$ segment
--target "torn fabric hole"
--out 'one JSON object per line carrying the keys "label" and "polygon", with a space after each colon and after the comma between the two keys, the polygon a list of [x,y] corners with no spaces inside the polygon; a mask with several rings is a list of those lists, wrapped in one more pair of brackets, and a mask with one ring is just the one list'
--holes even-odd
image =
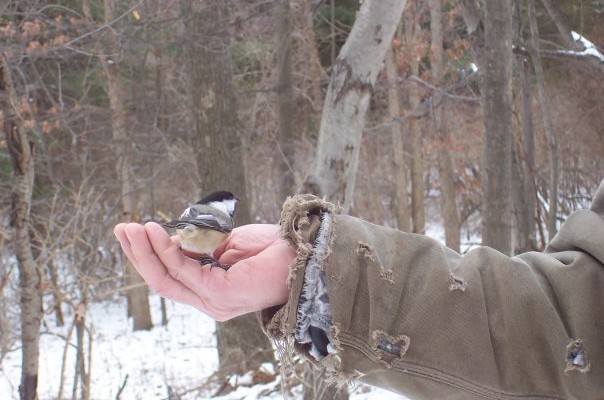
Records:
{"label": "torn fabric hole", "polygon": [[410,339],[407,335],[392,336],[382,331],[377,330],[372,333],[373,342],[373,348],[380,360],[384,362],[386,365],[390,365],[395,359],[401,359],[407,352],[410,343]]}
{"label": "torn fabric hole", "polygon": [[461,278],[454,275],[455,274],[450,274],[449,277],[449,290],[452,291],[459,291],[464,292],[466,289],[466,285],[465,281]]}
{"label": "torn fabric hole", "polygon": [[583,342],[580,338],[576,340],[572,340],[567,346],[566,349],[566,354],[565,358],[566,362],[566,366],[564,372],[565,374],[572,370],[576,370],[582,373],[588,373],[591,369],[591,365],[588,359],[587,353],[583,346]]}
{"label": "torn fabric hole", "polygon": [[389,353],[398,357],[400,357],[401,350],[401,346],[397,343],[393,343],[389,342],[383,338],[381,338],[377,344],[377,348],[384,351]]}
{"label": "torn fabric hole", "polygon": [[375,251],[371,245],[363,242],[358,243],[357,253],[361,255],[368,261],[368,265],[372,265],[376,263],[380,270],[379,274],[382,279],[391,284],[395,284],[393,277],[393,270],[384,268],[379,256]]}

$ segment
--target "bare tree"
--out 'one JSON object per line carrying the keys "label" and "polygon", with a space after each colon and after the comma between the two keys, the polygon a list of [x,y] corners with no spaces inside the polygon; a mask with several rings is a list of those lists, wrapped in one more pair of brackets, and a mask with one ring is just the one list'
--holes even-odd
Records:
{"label": "bare tree", "polygon": [[[192,140],[197,161],[200,180],[200,188],[205,192],[221,189],[229,190],[244,200],[239,203],[236,218],[237,224],[246,224],[252,221],[248,202],[246,200],[246,184],[242,144],[238,129],[237,102],[233,85],[233,69],[230,46],[230,37],[226,28],[229,9],[228,4],[221,2],[210,2],[196,3],[185,1],[181,3],[186,35],[187,64],[191,91],[191,106],[194,117],[195,129]],[[258,367],[261,363],[274,360],[271,344],[263,333],[258,322],[253,315],[245,315],[217,325],[218,347],[220,367],[226,373],[241,373]]]}
{"label": "bare tree", "polygon": [[392,46],[387,52],[385,60],[385,66],[388,83],[388,109],[390,118],[394,120],[391,130],[394,161],[395,199],[395,212],[398,229],[407,232],[411,232],[411,216],[408,195],[408,173],[404,153],[404,143],[403,132],[401,124],[398,120],[401,112],[401,108],[399,95],[398,70],[396,63],[396,47]]}
{"label": "bare tree", "polygon": [[278,121],[279,141],[278,166],[281,177],[281,200],[285,200],[286,197],[296,191],[296,187],[294,169],[295,149],[294,108],[294,102],[292,68],[292,49],[293,45],[292,26],[292,18],[289,0],[285,0],[278,6],[277,19],[277,56],[278,84],[277,88],[278,94]]}
{"label": "bare tree", "polygon": [[394,0],[367,0],[362,4],[355,23],[334,65],[323,111],[316,155],[305,185],[307,190],[327,197],[331,201],[341,204],[346,212],[351,207],[359,158],[360,143],[365,120],[365,114],[369,106],[371,90],[374,84],[382,62],[392,39],[406,1]]}
{"label": "bare tree", "polygon": [[[411,201],[412,232],[421,234],[425,233],[425,195],[424,172],[424,163],[422,139],[423,120],[413,118],[407,123],[408,135],[407,149],[410,155]],[[420,18],[419,3],[416,1],[410,4],[414,11],[406,13],[403,24],[404,28],[404,45],[411,49],[411,56],[409,61],[411,75],[415,77],[419,77],[421,55],[419,53],[421,30],[419,22]],[[421,98],[418,85],[414,82],[410,89],[408,94],[409,102],[409,109],[413,112],[417,110],[420,104]]]}
{"label": "bare tree", "polygon": [[[529,61],[525,54],[517,54],[515,62],[519,77],[517,82],[520,87],[521,96],[521,133],[515,136],[515,146],[513,146],[513,164],[512,168],[513,180],[513,194],[515,230],[513,247],[516,254],[536,249],[534,233],[535,221],[535,189],[534,185],[535,167],[535,150],[533,132],[532,86]],[[522,43],[520,19],[521,15],[520,0],[515,0],[514,4],[513,31],[515,44],[520,47]]]}
{"label": "bare tree", "polygon": [[302,3],[302,18],[299,20],[302,26],[300,28],[300,35],[303,41],[303,55],[306,59],[305,69],[311,84],[310,93],[312,102],[313,110],[317,112],[322,109],[323,97],[320,82],[324,72],[322,68],[317,49],[316,40],[316,36],[314,28],[314,21],[313,0],[304,0]]}
{"label": "bare tree", "polygon": [[511,89],[512,67],[512,0],[487,1],[485,5],[485,44],[483,49],[481,66],[484,70],[483,97],[483,105],[485,132],[482,166],[482,181],[483,193],[482,238],[483,244],[490,246],[506,254],[511,254],[512,205],[511,200],[511,155],[512,131]]}
{"label": "bare tree", "polygon": [[[127,128],[126,97],[125,89],[120,78],[120,65],[123,60],[120,56],[121,52],[117,45],[115,32],[107,32],[107,56],[103,58],[103,66],[107,80],[107,91],[110,108],[112,113],[111,124],[113,139],[116,151],[116,173],[121,186],[121,193],[122,217],[132,222],[139,222],[139,213],[136,211],[134,181],[132,174],[132,144],[128,136]],[[148,297],[149,290],[143,279],[130,262],[126,260],[126,285],[130,288],[127,292],[128,302],[128,311],[133,318],[133,330],[147,330],[153,327]],[[105,24],[111,24],[115,20],[117,4],[115,0],[104,0],[104,7]]]}
{"label": "bare tree", "polygon": [[[438,167],[441,191],[441,208],[444,219],[445,237],[447,246],[456,251],[460,252],[459,221],[459,214],[457,209],[453,173],[453,165],[448,147],[451,140],[446,121],[445,107],[441,105],[433,110],[432,114],[434,130],[437,137]],[[432,75],[433,83],[436,87],[442,84],[444,71],[443,52],[442,6],[442,0],[429,0],[430,15],[432,66]],[[439,93],[440,98],[443,95]]]}
{"label": "bare tree", "polygon": [[22,372],[19,390],[21,400],[37,400],[40,326],[42,315],[41,271],[34,260],[30,235],[31,223],[31,203],[34,186],[34,158],[33,143],[22,128],[19,119],[19,111],[14,108],[19,102],[15,93],[12,81],[11,67],[5,58],[0,57],[0,121],[12,163],[14,177],[12,187],[11,224],[15,231],[14,242],[19,268],[21,317]]}
{"label": "bare tree", "polygon": [[529,51],[531,55],[536,80],[538,96],[542,111],[545,133],[548,146],[549,163],[548,206],[547,222],[548,238],[550,240],[554,237],[557,232],[558,185],[559,175],[559,159],[558,142],[553,122],[553,118],[549,101],[545,86],[543,69],[539,52],[538,41],[539,33],[536,19],[535,4],[534,0],[528,0],[528,8],[530,31],[530,42]]}

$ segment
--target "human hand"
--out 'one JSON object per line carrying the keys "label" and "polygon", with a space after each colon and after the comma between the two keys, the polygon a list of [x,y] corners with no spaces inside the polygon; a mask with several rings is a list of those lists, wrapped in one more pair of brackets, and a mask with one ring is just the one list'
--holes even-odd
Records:
{"label": "human hand", "polygon": [[286,284],[289,268],[295,257],[295,251],[287,242],[279,238],[278,226],[261,224],[248,225],[235,228],[227,240],[215,253],[221,264],[232,264],[228,271],[218,268],[201,267],[198,261],[188,257],[179,249],[178,240],[170,237],[162,227],[156,223],[151,222],[144,225],[133,223],[116,225],[114,232],[127,256],[149,286],[161,296],[195,307],[218,321],[224,321],[240,315],[285,303],[288,297],[289,290]]}

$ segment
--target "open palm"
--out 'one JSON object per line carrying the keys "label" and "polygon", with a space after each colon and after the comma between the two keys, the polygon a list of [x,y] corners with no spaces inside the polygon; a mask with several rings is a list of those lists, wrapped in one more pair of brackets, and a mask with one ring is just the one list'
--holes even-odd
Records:
{"label": "open palm", "polygon": [[235,228],[225,243],[215,253],[221,263],[233,265],[228,271],[219,268],[201,267],[197,260],[188,257],[180,250],[177,239],[170,237],[162,227],[156,223],[151,222],[144,225],[133,223],[116,225],[114,232],[127,256],[149,286],[160,295],[178,302],[193,306],[217,320],[222,321],[250,312],[285,303],[288,295],[287,279],[289,267],[295,257],[295,252],[287,242],[279,238],[278,226],[262,224],[248,225]]}

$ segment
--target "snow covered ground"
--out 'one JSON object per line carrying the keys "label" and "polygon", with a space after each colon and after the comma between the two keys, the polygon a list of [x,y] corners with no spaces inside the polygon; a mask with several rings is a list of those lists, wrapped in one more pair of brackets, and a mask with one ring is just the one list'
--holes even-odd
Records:
{"label": "snow covered ground", "polygon": [[[132,333],[127,319],[125,304],[118,302],[93,303],[87,313],[87,325],[91,326],[93,334],[92,351],[92,382],[91,399],[115,399],[122,385],[126,382],[120,397],[121,400],[139,399],[144,400],[167,399],[170,393],[185,393],[180,399],[202,399],[211,398],[212,391],[195,389],[203,386],[209,376],[216,370],[218,361],[215,346],[216,342],[214,321],[192,308],[171,302],[167,303],[169,319],[168,326],[157,326],[150,331]],[[40,346],[39,393],[40,400],[56,399],[58,395],[67,327],[55,328],[51,317],[47,315]],[[20,377],[20,348],[6,355],[0,369],[0,400],[18,399],[18,389]],[[236,391],[214,399],[279,399],[283,398],[277,383],[273,382],[263,385],[245,386],[246,377],[241,377]],[[370,400],[377,399],[392,400],[405,398],[385,391],[371,389],[360,384],[350,399],[357,400]],[[75,347],[69,346],[67,351],[63,392],[63,398],[71,398],[73,377],[75,365]],[[161,321],[159,296],[151,296],[154,321]],[[66,315],[66,325],[72,321],[74,315]],[[75,333],[70,341],[75,344]]]}

